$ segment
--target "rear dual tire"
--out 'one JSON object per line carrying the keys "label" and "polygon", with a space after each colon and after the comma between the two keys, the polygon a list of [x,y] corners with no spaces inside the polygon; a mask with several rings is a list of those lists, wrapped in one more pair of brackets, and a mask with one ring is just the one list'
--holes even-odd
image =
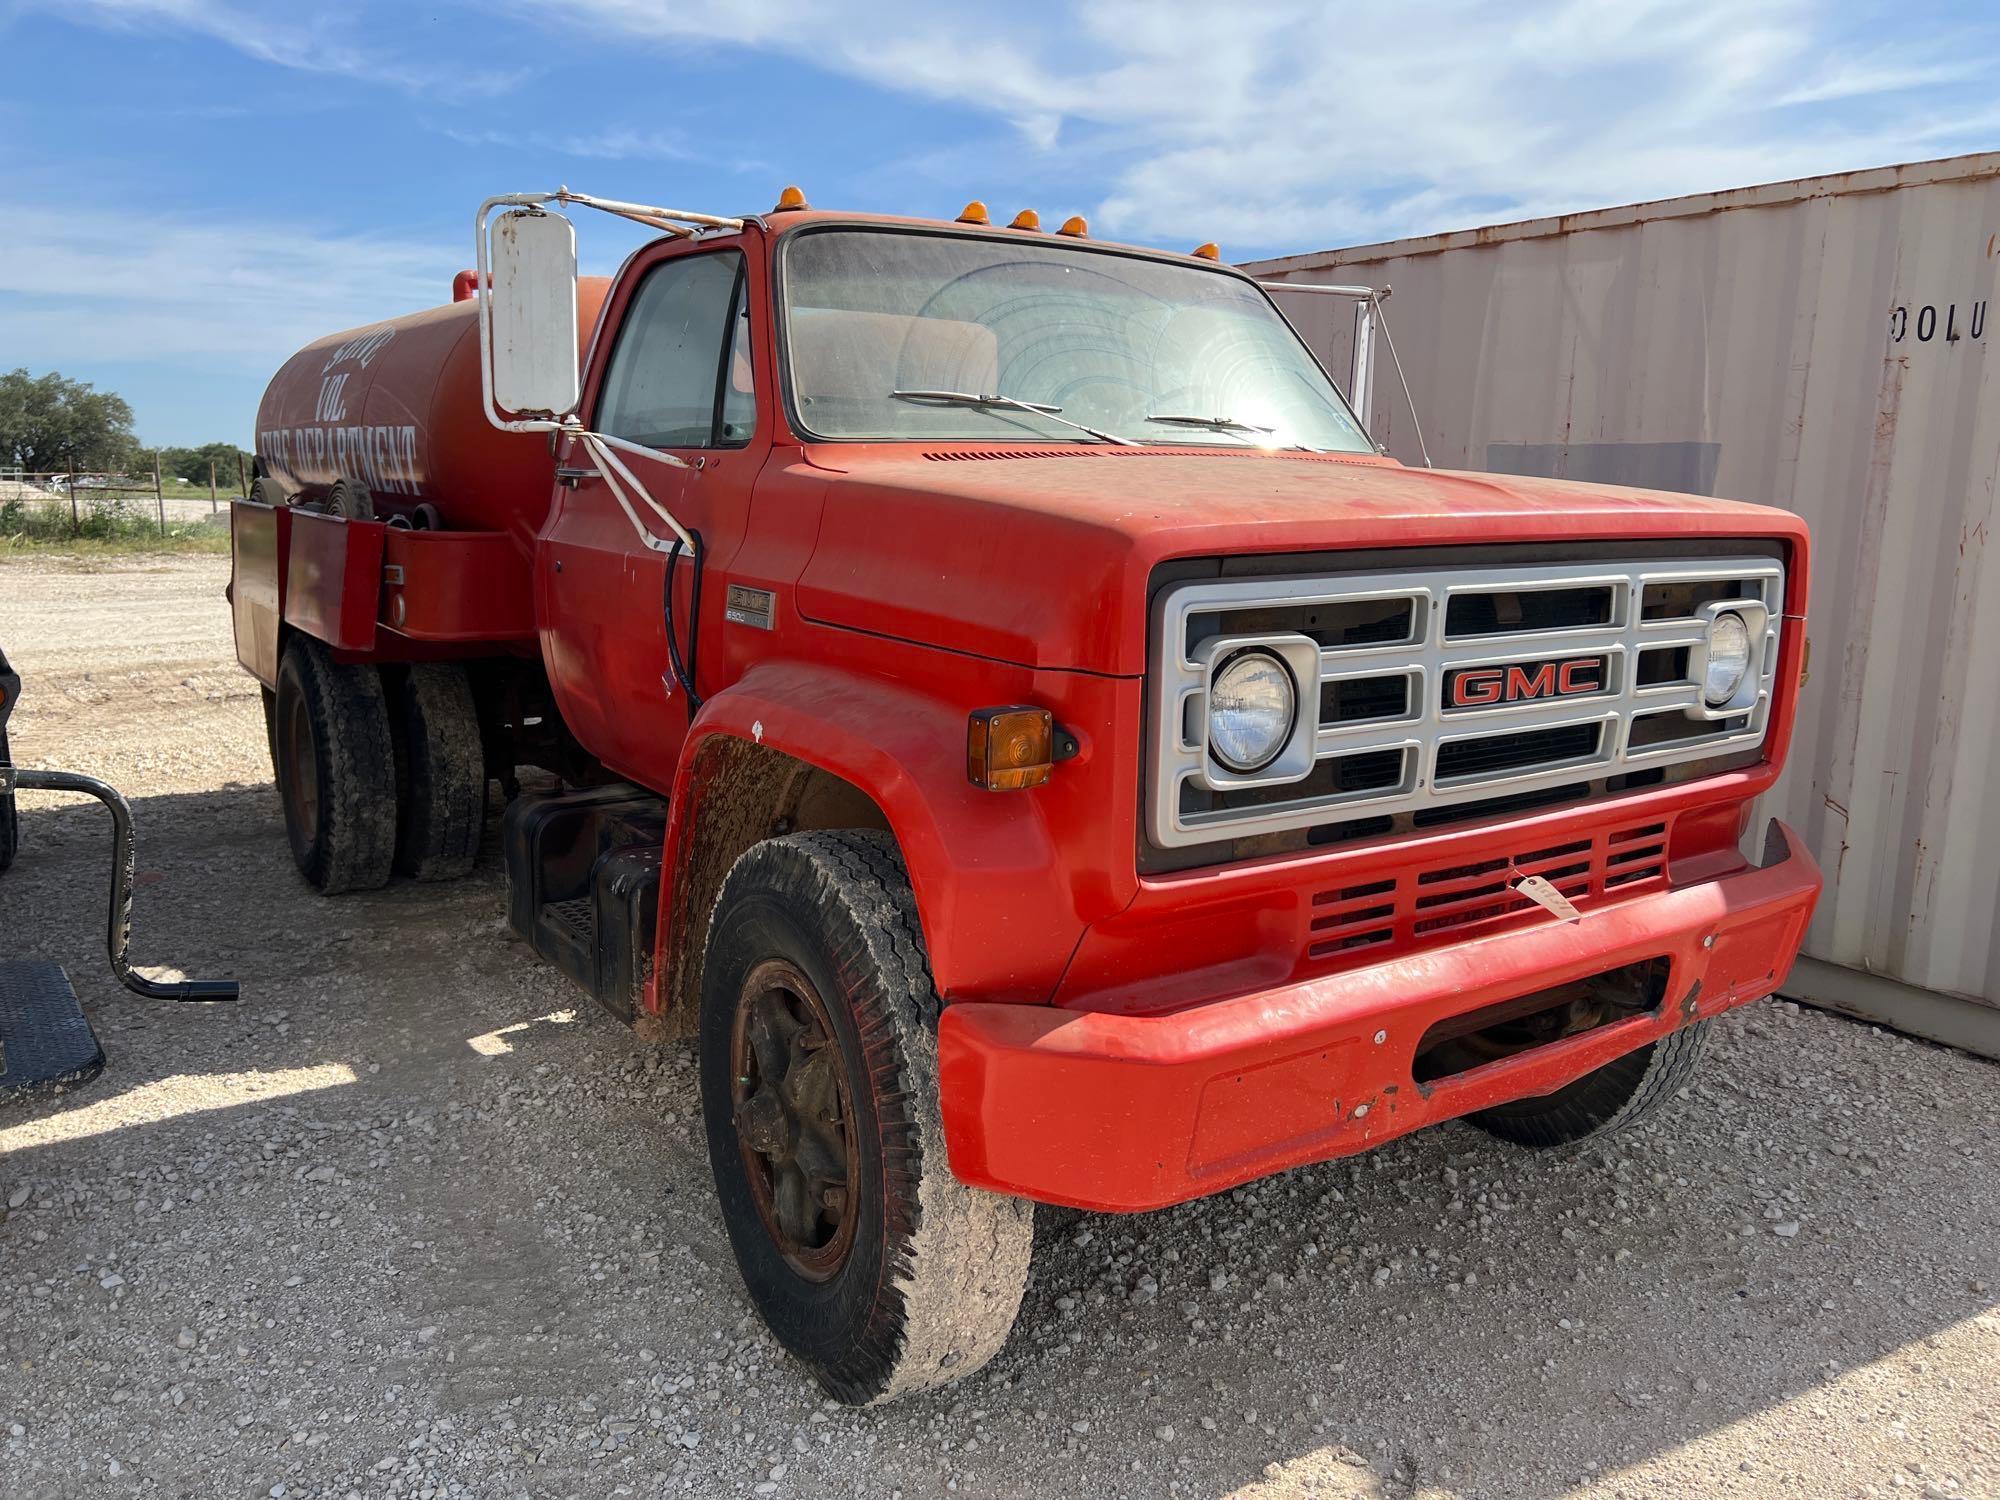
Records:
{"label": "rear dual tire", "polygon": [[391,727],[397,756],[398,816],[396,872],[422,882],[458,878],[468,873],[476,860],[484,827],[487,780],[479,721],[469,678],[462,667],[443,664],[421,664],[410,667],[390,692]]}
{"label": "rear dual tire", "polygon": [[486,779],[476,710],[465,671],[452,665],[425,664],[408,668],[392,685],[373,665],[336,662],[325,644],[304,635],[294,637],[283,656],[277,690],[266,698],[267,729],[290,844],[299,872],[323,895],[379,888],[397,871],[423,881],[466,874],[476,858],[484,821]]}
{"label": "rear dual tire", "polygon": [[336,662],[323,642],[298,635],[285,650],[274,702],[275,769],[294,861],[309,883],[324,895],[379,887],[389,879],[396,852],[396,775],[386,699],[379,673],[372,667]]}

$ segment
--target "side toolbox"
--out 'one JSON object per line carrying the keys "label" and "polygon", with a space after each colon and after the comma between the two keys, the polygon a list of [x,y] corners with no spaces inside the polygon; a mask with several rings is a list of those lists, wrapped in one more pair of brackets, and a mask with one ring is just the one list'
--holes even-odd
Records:
{"label": "side toolbox", "polygon": [[502,840],[509,881],[509,920],[511,929],[620,1018],[630,1023],[638,1014],[653,961],[666,817],[666,800],[624,783],[605,787],[517,798],[504,814]]}

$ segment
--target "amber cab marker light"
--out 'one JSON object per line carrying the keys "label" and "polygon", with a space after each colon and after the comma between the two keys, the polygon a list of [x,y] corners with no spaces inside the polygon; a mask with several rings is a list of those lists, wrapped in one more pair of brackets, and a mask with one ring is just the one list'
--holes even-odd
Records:
{"label": "amber cab marker light", "polygon": [[1215,242],[1207,242],[1195,248],[1191,253],[1193,257],[1213,261],[1220,261],[1220,246]]}
{"label": "amber cab marker light", "polygon": [[1045,784],[1050,778],[1054,754],[1053,719],[1048,709],[1013,706],[977,710],[968,717],[967,772],[972,783],[995,791],[1023,789]]}
{"label": "amber cab marker light", "polygon": [[991,223],[987,204],[979,200],[971,200],[957,217],[955,222],[985,226]]}
{"label": "amber cab marker light", "polygon": [[787,185],[782,190],[777,203],[771,212],[783,212],[802,211],[808,209],[809,205],[801,189],[795,185]]}
{"label": "amber cab marker light", "polygon": [[1088,236],[1088,227],[1087,220],[1081,215],[1074,215],[1065,220],[1058,231],[1058,235],[1081,238]]}
{"label": "amber cab marker light", "polygon": [[1007,227],[1018,230],[1037,231],[1041,228],[1038,212],[1030,207],[1020,211]]}

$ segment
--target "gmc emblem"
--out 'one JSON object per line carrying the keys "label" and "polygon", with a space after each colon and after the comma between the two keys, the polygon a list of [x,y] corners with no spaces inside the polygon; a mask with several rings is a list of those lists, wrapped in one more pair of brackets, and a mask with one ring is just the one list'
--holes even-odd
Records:
{"label": "gmc emblem", "polygon": [[1461,669],[1447,675],[1446,708],[1455,709],[1498,706],[1511,703],[1587,695],[1603,691],[1606,661],[1602,655],[1563,660]]}

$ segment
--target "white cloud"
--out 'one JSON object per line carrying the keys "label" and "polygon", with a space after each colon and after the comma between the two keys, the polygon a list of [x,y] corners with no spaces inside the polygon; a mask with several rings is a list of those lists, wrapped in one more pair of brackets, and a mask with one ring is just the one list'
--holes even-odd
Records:
{"label": "white cloud", "polygon": [[1783,107],[1865,98],[1961,82],[1983,75],[1993,64],[1983,48],[1969,56],[1952,59],[1921,60],[1874,57],[1866,60],[1838,60],[1814,74],[1811,79],[1781,94],[1774,102]]}
{"label": "white cloud", "polygon": [[677,133],[661,130],[639,130],[615,127],[593,132],[474,130],[448,125],[432,127],[459,145],[477,148],[501,148],[512,151],[531,150],[587,159],[693,161],[703,158]]}
{"label": "white cloud", "polygon": [[[91,360],[186,359],[192,352],[254,371],[269,371],[300,346],[326,333],[446,301],[450,275],[468,258],[471,245],[437,246],[366,236],[316,236],[291,224],[187,222],[55,206],[33,206],[9,211],[6,254],[0,257],[0,342],[12,363],[59,367]],[[9,308],[9,293],[24,300]]]}
{"label": "white cloud", "polygon": [[[440,63],[414,61],[351,34],[356,29],[346,8],[313,10],[307,6],[287,4],[278,15],[229,0],[39,0],[44,7],[64,18],[112,28],[189,31],[219,41],[257,60],[300,71],[358,79],[426,95],[459,98],[489,95],[505,91],[525,75],[523,70],[470,68],[450,59]],[[38,0],[19,0],[24,7]]]}
{"label": "white cloud", "polygon": [[[850,7],[822,0],[516,0],[517,8],[599,36],[628,37],[667,47],[775,52],[882,88],[979,109],[1017,129],[1025,155],[1108,172],[1112,182],[1092,222],[1131,238],[1204,231],[1241,244],[1301,248],[1726,187],[1975,147],[1981,119],[1917,92],[1971,79],[1972,68],[1931,56],[1853,63],[1854,37],[1834,34],[1822,7],[1800,0],[1523,0],[1514,3],[1268,0],[1082,0],[1060,12],[1048,6],[962,8],[905,0]],[[1864,114],[1831,112],[1824,106],[1865,97],[1874,107]]]}

